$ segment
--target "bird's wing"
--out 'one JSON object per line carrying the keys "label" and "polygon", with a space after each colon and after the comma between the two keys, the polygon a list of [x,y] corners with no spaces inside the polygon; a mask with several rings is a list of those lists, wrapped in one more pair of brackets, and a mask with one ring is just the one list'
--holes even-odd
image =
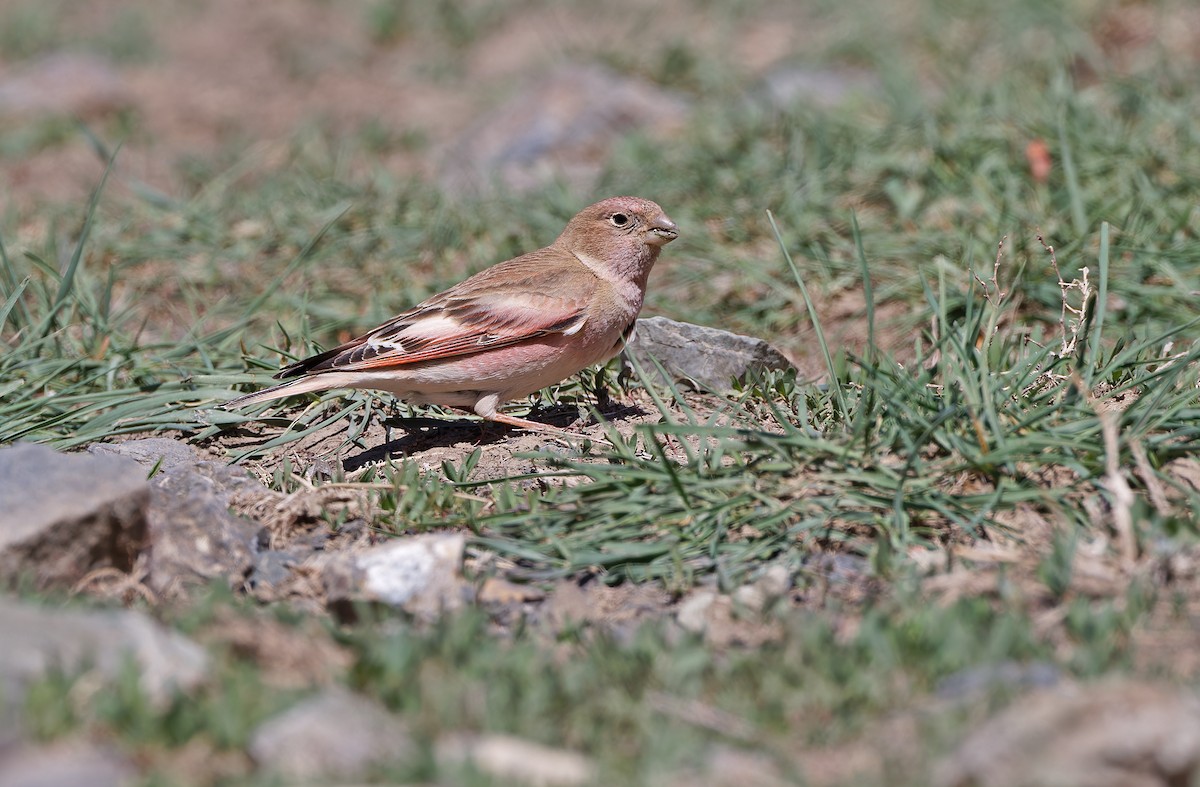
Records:
{"label": "bird's wing", "polygon": [[342,345],[285,367],[276,377],[287,378],[320,372],[378,370],[482,352],[553,334],[574,334],[583,328],[598,280],[583,266],[551,266],[548,270],[529,255],[487,270],[401,314],[368,333]]}

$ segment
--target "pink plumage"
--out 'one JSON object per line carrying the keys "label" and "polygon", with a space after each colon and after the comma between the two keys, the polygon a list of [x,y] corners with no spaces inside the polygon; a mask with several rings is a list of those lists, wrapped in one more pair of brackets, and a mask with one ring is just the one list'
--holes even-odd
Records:
{"label": "pink plumage", "polygon": [[383,389],[411,402],[439,404],[469,410],[486,419],[529,429],[548,430],[545,425],[499,413],[497,406],[560,381],[593,364],[604,362],[619,352],[642,307],[648,275],[663,246],[678,236],[677,227],[655,202],[634,197],[614,197],[591,205],[573,217],[557,240],[549,246],[490,267],[349,342],[286,367],[275,377],[291,381],[225,402],[225,409],[309,392],[340,388]]}

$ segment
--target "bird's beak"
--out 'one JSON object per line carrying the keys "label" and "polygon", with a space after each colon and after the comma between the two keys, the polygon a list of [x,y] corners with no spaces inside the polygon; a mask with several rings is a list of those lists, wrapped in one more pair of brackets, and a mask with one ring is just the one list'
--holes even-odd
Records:
{"label": "bird's beak", "polygon": [[647,226],[648,242],[658,245],[664,245],[678,237],[678,229],[675,223],[668,218],[665,214],[661,214]]}

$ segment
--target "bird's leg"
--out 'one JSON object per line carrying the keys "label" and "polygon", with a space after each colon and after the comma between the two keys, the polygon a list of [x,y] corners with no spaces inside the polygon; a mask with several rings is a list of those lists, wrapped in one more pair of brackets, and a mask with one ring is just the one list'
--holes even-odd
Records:
{"label": "bird's leg", "polygon": [[570,433],[545,424],[500,413],[497,409],[499,398],[499,394],[488,394],[477,401],[473,408],[475,413],[486,420],[524,429],[553,435],[560,438],[575,440],[584,439],[583,436]]}
{"label": "bird's leg", "polygon": [[596,412],[601,417],[605,417],[606,410],[609,410],[613,403],[609,393],[607,366],[601,365],[593,378],[593,394],[596,401]]}
{"label": "bird's leg", "polygon": [[587,439],[595,439],[561,430],[549,425],[497,412],[491,415],[482,416],[487,420],[537,432],[553,435],[561,438],[574,440]]}

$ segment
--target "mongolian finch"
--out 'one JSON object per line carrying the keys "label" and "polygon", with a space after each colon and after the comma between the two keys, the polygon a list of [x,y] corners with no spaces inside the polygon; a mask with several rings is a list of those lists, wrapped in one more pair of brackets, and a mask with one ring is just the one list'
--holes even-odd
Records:
{"label": "mongolian finch", "polygon": [[534,430],[553,431],[544,425],[500,413],[497,409],[502,402],[527,395],[618,354],[632,331],[643,302],[649,273],[663,246],[677,237],[677,227],[655,202],[633,197],[612,197],[579,212],[552,245],[496,265],[427,300],[360,337],[284,368],[276,377],[291,381],[223,403],[225,409],[333,387],[383,389],[413,403],[430,403],[470,410],[485,419]]}

